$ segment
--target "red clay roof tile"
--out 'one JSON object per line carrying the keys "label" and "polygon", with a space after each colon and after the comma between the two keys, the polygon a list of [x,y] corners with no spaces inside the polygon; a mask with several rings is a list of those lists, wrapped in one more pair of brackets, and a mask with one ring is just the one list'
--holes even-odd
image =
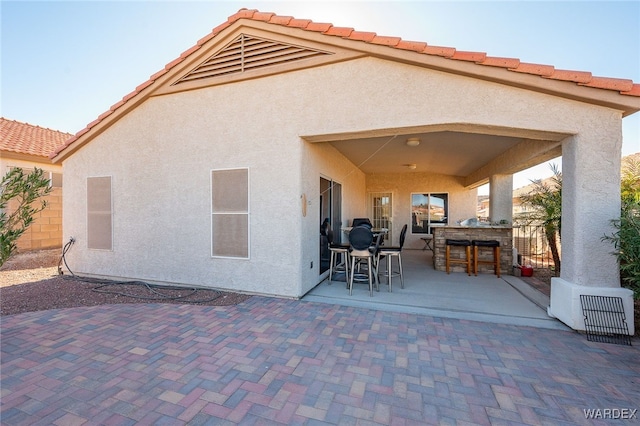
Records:
{"label": "red clay roof tile", "polygon": [[102,120],[113,113],[113,110],[107,110],[98,117],[99,120]]}
{"label": "red clay roof tile", "polygon": [[257,11],[253,14],[252,19],[262,21],[268,22],[274,15],[275,17],[275,13],[273,13],[261,12]]}
{"label": "red clay roof tile", "polygon": [[394,37],[378,36],[376,35],[371,42],[373,44],[377,44],[389,46],[397,46],[398,44],[401,40],[402,39],[398,37]]}
{"label": "red clay roof tile", "polygon": [[247,18],[252,19],[254,14],[259,11],[255,9],[249,9],[243,8],[233,15],[231,15],[228,19],[229,22],[235,22],[235,21],[243,18]]}
{"label": "red clay roof tile", "polygon": [[99,117],[97,118],[86,126],[86,128],[90,129],[92,127],[97,124],[102,120]]}
{"label": "red clay roof tile", "polygon": [[8,151],[17,153],[44,157],[48,157],[51,153],[64,146],[66,141],[73,137],[73,134],[58,131],[0,117],[0,151]]}
{"label": "red clay roof tile", "polygon": [[170,62],[165,66],[165,69],[168,70],[172,68],[184,60],[184,58],[179,57]]}
{"label": "red clay roof tile", "polygon": [[337,27],[333,26],[324,33],[327,35],[342,37],[346,38],[350,36],[350,35],[354,30],[353,28],[343,27]]}
{"label": "red clay roof tile", "polygon": [[455,48],[447,47],[435,46],[427,45],[424,50],[423,53],[430,55],[440,56],[450,58],[455,54],[456,50]]}
{"label": "red clay roof tile", "polygon": [[478,64],[490,66],[501,67],[510,69],[518,67],[520,63],[519,59],[513,58],[490,57],[486,57],[484,61],[483,61]]}
{"label": "red clay roof tile", "polygon": [[[454,48],[448,47],[431,46],[421,42],[404,41],[397,37],[379,36],[375,33],[356,31],[352,28],[334,27],[330,24],[315,23],[306,19],[297,19],[287,16],[279,16],[273,13],[260,12],[255,9],[240,9],[238,12],[228,17],[227,21],[215,27],[212,32],[199,40],[196,45],[188,50],[181,56],[167,64],[164,69],[151,76],[148,82],[152,82],[182,61],[191,53],[214,37],[235,22],[241,19],[248,19],[268,22],[272,24],[302,29],[363,42],[385,45],[394,48],[406,50],[412,50],[423,54],[438,56],[450,59],[474,62],[478,65],[483,66],[503,67],[511,71],[536,75],[545,78],[568,81],[581,85],[600,89],[617,91],[620,95],[636,96],[640,97],[640,84],[632,84],[630,90],[628,80],[612,79],[601,77],[594,77],[588,72],[557,70],[552,66],[539,64],[522,63],[516,58],[500,58],[488,57],[482,52],[470,52],[458,51]],[[144,82],[133,92],[111,107],[109,111],[114,111],[149,85]],[[95,122],[79,132],[62,146],[56,149],[52,157],[59,153],[81,135],[86,133]],[[107,116],[102,114],[96,122]]]}
{"label": "red clay roof tile", "polygon": [[149,80],[154,80],[154,81],[163,75],[167,73],[167,69],[165,68],[162,69],[151,76]]}
{"label": "red clay roof tile", "polygon": [[130,93],[123,97],[122,101],[125,103],[129,100],[136,96],[139,92],[135,91],[130,92]]}
{"label": "red clay roof tile", "polygon": [[592,75],[590,72],[586,72],[569,70],[560,70],[556,69],[551,75],[546,78],[552,79],[568,81],[579,83],[588,83],[592,79]]}
{"label": "red clay roof tile", "polygon": [[289,23],[293,18],[292,16],[280,16],[276,15],[271,18],[269,22],[274,24],[281,25],[288,25]]}
{"label": "red clay roof tile", "polygon": [[426,47],[427,47],[427,43],[423,42],[408,41],[400,40],[398,44],[394,47],[405,50],[410,50],[418,52],[423,52]]}
{"label": "red clay roof tile", "polygon": [[143,83],[136,87],[135,91],[137,92],[141,92],[143,90],[147,87],[153,84],[155,82],[152,80],[148,80],[144,83]]}
{"label": "red clay roof tile", "polygon": [[376,33],[372,32],[368,32],[356,31],[354,30],[350,35],[348,38],[354,40],[361,41],[370,42],[376,37]]}
{"label": "red clay roof tile", "polygon": [[304,29],[312,22],[311,20],[303,19],[295,19],[295,18],[291,20],[287,26]]}
{"label": "red clay roof tile", "polygon": [[486,53],[480,52],[476,52],[458,51],[456,50],[451,59],[467,61],[476,62],[480,62],[484,61],[486,57]]}
{"label": "red clay roof tile", "polygon": [[195,45],[188,49],[181,54],[180,57],[181,58],[185,58],[191,54],[195,51],[200,49],[201,46],[197,45]]}
{"label": "red clay roof tile", "polygon": [[305,29],[311,31],[321,32],[326,33],[332,26],[332,24],[328,23],[318,23],[310,22],[306,27]]}
{"label": "red clay roof tile", "polygon": [[121,100],[119,101],[110,107],[110,110],[113,111],[114,111],[121,107],[125,103],[124,100]]}
{"label": "red clay roof tile", "polygon": [[539,64],[535,64],[527,63],[520,62],[520,64],[515,68],[509,70],[513,71],[523,73],[533,74],[541,76],[549,76],[553,74],[556,69],[552,66]]}
{"label": "red clay roof tile", "polygon": [[579,85],[619,91],[621,92],[630,91],[633,87],[633,81],[628,79],[624,79],[601,77],[592,77],[590,81],[586,83],[579,83]]}
{"label": "red clay roof tile", "polygon": [[221,31],[231,25],[228,22],[217,27],[210,33],[198,40],[197,45],[200,46],[204,45],[206,43],[213,38]]}
{"label": "red clay roof tile", "polygon": [[622,94],[625,95],[635,96],[639,96],[640,98],[640,84],[634,84],[631,90],[623,92],[619,92]]}

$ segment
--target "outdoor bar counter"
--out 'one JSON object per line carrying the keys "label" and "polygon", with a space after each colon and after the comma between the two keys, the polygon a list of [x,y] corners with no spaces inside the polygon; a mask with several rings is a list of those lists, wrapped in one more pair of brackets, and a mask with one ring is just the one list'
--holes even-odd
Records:
{"label": "outdoor bar counter", "polygon": [[[513,228],[509,226],[453,226],[433,227],[433,242],[434,254],[433,256],[434,268],[439,271],[445,271],[445,239],[486,240],[496,240],[500,242],[500,256],[501,274],[513,274],[512,267]],[[452,259],[464,259],[464,248],[458,247],[452,247],[450,255]],[[493,253],[491,249],[484,248],[480,248],[479,253],[479,258],[488,260],[492,259]],[[493,265],[479,264],[479,273],[493,273]],[[451,272],[466,272],[465,266],[461,264],[451,264]]]}

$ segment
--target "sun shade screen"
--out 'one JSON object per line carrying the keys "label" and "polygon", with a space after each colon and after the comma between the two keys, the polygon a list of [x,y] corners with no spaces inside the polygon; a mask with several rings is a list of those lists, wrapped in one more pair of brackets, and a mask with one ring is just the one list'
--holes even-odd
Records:
{"label": "sun shade screen", "polygon": [[95,249],[112,250],[112,211],[111,188],[111,177],[90,177],[87,181],[87,238],[88,248]]}
{"label": "sun shade screen", "polygon": [[212,199],[212,256],[219,257],[249,258],[249,222],[248,169],[234,169],[232,170],[214,170],[211,175]]}

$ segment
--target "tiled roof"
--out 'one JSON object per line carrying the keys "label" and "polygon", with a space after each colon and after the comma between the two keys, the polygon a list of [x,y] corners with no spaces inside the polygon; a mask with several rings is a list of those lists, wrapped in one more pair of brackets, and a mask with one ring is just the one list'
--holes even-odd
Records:
{"label": "tiled roof", "polygon": [[299,19],[289,16],[281,16],[268,12],[263,12],[253,9],[241,9],[236,13],[228,17],[227,21],[214,28],[211,33],[197,41],[196,45],[186,50],[177,58],[169,63],[117,103],[80,131],[62,147],[58,148],[51,156],[55,156],[80,137],[135,96],[188,57],[221,32],[240,19],[247,19],[320,33],[341,38],[421,53],[427,55],[432,55],[454,60],[472,62],[479,65],[503,68],[512,72],[536,75],[542,78],[572,82],[582,86],[613,91],[626,96],[640,97],[640,85],[629,79],[595,77],[589,72],[565,70],[558,70],[549,65],[525,63],[516,58],[491,57],[482,52],[459,51],[451,47],[431,46],[424,42],[406,41],[398,37],[380,36],[372,32],[364,32],[345,27],[335,27],[329,23],[317,23],[307,19]]}
{"label": "tiled roof", "polygon": [[50,129],[0,117],[0,151],[8,151],[23,154],[47,157],[57,149],[65,146],[65,142],[74,135]]}

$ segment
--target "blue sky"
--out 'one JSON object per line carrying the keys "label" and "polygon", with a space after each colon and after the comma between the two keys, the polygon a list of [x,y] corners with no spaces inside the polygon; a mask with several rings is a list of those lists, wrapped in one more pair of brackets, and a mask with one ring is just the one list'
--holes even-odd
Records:
{"label": "blue sky", "polygon": [[[0,114],[4,117],[71,133],[79,131],[127,94],[243,7],[368,31],[465,51],[481,51],[493,56],[518,58],[524,62],[547,64],[560,69],[588,71],[597,76],[626,78],[640,84],[640,1],[464,1],[354,1],[297,1],[293,2],[265,1],[8,1],[2,0],[0,4],[1,28],[1,71]],[[623,156],[640,151],[640,112],[623,120]],[[532,178],[551,174],[545,163],[522,177],[516,177],[516,187]]]}

